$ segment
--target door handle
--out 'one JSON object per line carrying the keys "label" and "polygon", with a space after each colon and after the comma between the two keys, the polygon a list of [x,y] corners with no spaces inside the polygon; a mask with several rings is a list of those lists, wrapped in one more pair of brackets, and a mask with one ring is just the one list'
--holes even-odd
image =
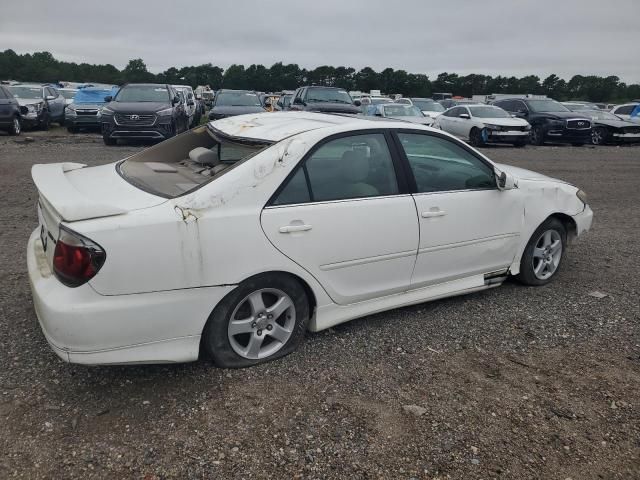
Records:
{"label": "door handle", "polygon": [[437,209],[439,210],[434,210],[422,212],[421,215],[424,218],[429,218],[445,216],[447,212]]}
{"label": "door handle", "polygon": [[312,229],[312,225],[304,224],[299,224],[297,225],[290,225],[284,226],[279,228],[279,232],[282,233],[290,233],[308,231]]}

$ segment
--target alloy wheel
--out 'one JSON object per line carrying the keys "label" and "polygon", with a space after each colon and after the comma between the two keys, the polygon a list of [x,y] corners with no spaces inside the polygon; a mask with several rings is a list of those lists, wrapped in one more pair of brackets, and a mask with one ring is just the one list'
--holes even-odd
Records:
{"label": "alloy wheel", "polygon": [[21,131],[21,125],[19,119],[16,117],[13,122],[13,130],[15,135],[19,135]]}
{"label": "alloy wheel", "polygon": [[228,338],[231,346],[235,353],[244,358],[253,360],[269,357],[282,348],[292,335],[296,321],[296,312],[293,300],[284,292],[278,289],[266,288],[254,291],[241,300],[231,314],[228,325]]}
{"label": "alloy wheel", "polygon": [[592,144],[596,145],[600,145],[605,142],[604,141],[604,136],[603,132],[600,128],[596,128],[592,130],[591,136],[592,140]]}
{"label": "alloy wheel", "polygon": [[558,268],[562,255],[562,239],[559,233],[553,228],[542,233],[535,245],[533,253],[533,270],[536,277],[541,280],[546,280],[552,276]]}

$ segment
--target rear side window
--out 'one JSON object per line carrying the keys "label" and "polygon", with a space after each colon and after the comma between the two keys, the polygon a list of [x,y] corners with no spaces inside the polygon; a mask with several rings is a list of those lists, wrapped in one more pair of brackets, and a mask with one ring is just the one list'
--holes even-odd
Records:
{"label": "rear side window", "polygon": [[461,147],[450,140],[435,136],[422,134],[399,133],[398,136],[408,160],[416,181],[418,193],[439,192],[478,189],[489,189],[496,188],[495,176],[492,168]]}
{"label": "rear side window", "polygon": [[375,133],[344,137],[329,141],[316,150],[304,163],[282,189],[273,202],[274,205],[351,199],[373,197],[397,194],[399,191],[392,159],[384,135]]}

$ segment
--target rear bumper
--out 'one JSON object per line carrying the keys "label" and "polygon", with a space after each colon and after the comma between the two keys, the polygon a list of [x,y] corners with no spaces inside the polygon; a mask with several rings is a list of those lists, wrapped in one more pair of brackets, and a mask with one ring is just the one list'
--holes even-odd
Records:
{"label": "rear bumper", "polygon": [[217,303],[234,288],[233,286],[197,288],[181,290],[112,296],[99,295],[88,283],[76,288],[69,288],[60,283],[49,269],[37,228],[30,237],[27,248],[27,265],[34,306],[44,336],[57,355],[65,361],[71,363],[94,364],[167,363],[193,361],[198,358],[201,333],[209,315]]}

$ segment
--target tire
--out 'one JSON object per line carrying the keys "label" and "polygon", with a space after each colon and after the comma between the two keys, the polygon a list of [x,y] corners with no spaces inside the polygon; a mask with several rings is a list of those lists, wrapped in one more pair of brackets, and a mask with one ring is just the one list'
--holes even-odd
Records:
{"label": "tire", "polygon": [[44,131],[48,131],[50,127],[50,118],[48,113],[45,113],[42,119],[39,124],[39,128]]}
{"label": "tire", "polygon": [[531,143],[534,145],[540,146],[544,144],[544,131],[542,127],[538,125],[532,127],[531,134],[530,133],[531,139]]}
{"label": "tire", "polygon": [[[211,357],[216,366],[226,368],[243,368],[280,358],[294,351],[304,338],[309,320],[309,303],[304,289],[298,281],[286,275],[269,273],[255,276],[244,281],[218,304],[208,318],[202,337],[202,348]],[[273,308],[279,301],[288,306],[273,318],[268,317]],[[232,318],[235,326],[230,328]],[[281,340],[276,340],[276,333]]]}
{"label": "tire", "polygon": [[76,127],[72,126],[68,126],[67,129],[68,132],[73,134],[78,133],[79,129]]}
{"label": "tire", "polygon": [[606,144],[609,136],[609,133],[607,129],[602,127],[597,127],[592,129],[591,138],[591,143],[594,145],[602,145]]}
{"label": "tire", "polygon": [[533,234],[524,251],[520,264],[520,271],[516,278],[525,285],[536,286],[544,285],[552,281],[560,269],[566,248],[567,234],[564,225],[556,218],[551,217],[541,224]]}
{"label": "tire", "polygon": [[19,117],[15,115],[12,125],[10,126],[8,131],[9,135],[14,136],[19,136],[21,132],[22,128],[21,125],[21,121]]}
{"label": "tire", "polygon": [[106,146],[112,146],[116,145],[117,141],[118,140],[109,137],[108,135],[104,134],[103,135],[103,141]]}
{"label": "tire", "polygon": [[469,138],[470,142],[472,146],[477,147],[481,147],[485,146],[485,143],[482,137],[482,130],[481,130],[476,127],[475,127],[470,131]]}

